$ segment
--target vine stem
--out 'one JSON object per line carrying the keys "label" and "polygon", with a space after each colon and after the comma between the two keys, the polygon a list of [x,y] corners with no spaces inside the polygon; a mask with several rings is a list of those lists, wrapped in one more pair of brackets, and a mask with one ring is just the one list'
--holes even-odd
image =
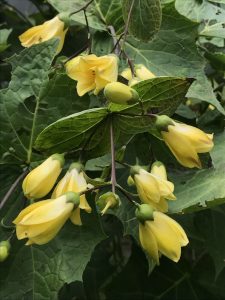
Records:
{"label": "vine stem", "polygon": [[20,182],[26,175],[28,172],[28,168],[26,168],[23,172],[23,173],[19,175],[19,176],[12,185],[2,200],[0,204],[0,211],[4,205],[7,201],[16,188],[17,186]]}
{"label": "vine stem", "polygon": [[111,119],[110,128],[110,136],[111,152],[111,180],[112,188],[112,192],[115,193],[116,180],[116,176],[115,161],[115,149],[114,140],[113,123]]}

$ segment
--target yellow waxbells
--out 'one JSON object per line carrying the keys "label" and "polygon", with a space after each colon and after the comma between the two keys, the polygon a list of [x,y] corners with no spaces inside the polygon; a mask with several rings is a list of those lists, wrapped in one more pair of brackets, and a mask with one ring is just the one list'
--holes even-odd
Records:
{"label": "yellow waxbells", "polygon": [[115,208],[119,206],[120,205],[120,201],[119,196],[115,194],[112,192],[108,192],[100,196],[96,202],[97,206],[101,212],[102,215],[104,215],[109,208]]}
{"label": "yellow waxbells", "polygon": [[176,122],[168,117],[164,115],[157,117],[156,122],[156,128],[160,131],[163,138],[165,142],[181,165],[191,168],[195,167],[200,168],[202,167],[201,162],[199,158],[198,153],[205,153],[210,151],[214,147],[213,140],[213,134],[207,134],[201,130],[195,127],[181,123]]}
{"label": "yellow waxbells", "polygon": [[9,242],[7,241],[4,241],[0,242],[0,262],[2,262],[6,260],[9,254],[10,247],[11,247]]}
{"label": "yellow waxbells", "polygon": [[135,77],[132,76],[132,73],[130,68],[128,68],[124,69],[120,75],[127,79],[129,82],[129,86],[131,86],[139,82],[140,81],[149,79],[157,77],[155,75],[142,64],[134,65]]}
{"label": "yellow waxbells", "polygon": [[[53,192],[52,197],[53,199],[58,197],[62,195],[67,192],[73,192],[78,193],[82,192],[86,190],[90,187],[87,183],[84,177],[82,169],[82,165],[79,163],[73,163],[65,175],[59,182],[55,188]],[[76,225],[80,225],[82,224],[80,216],[80,209],[82,209],[89,213],[92,211],[92,210],[87,201],[86,198],[85,194],[81,194],[83,195],[80,195],[80,202],[79,206],[75,209],[70,217],[71,221]]]}
{"label": "yellow waxbells", "polygon": [[51,39],[55,37],[55,38],[59,38],[59,44],[57,50],[57,54],[62,50],[66,33],[68,29],[69,28],[65,28],[65,24],[62,20],[65,18],[61,18],[61,14],[50,20],[45,22],[41,25],[36,26],[32,27],[19,36],[20,41],[23,47],[30,47],[33,45],[41,43]]}
{"label": "yellow waxbells", "polygon": [[175,221],[173,219],[162,213],[157,211],[153,211],[151,207],[147,204],[142,204],[136,211],[136,216],[139,221],[139,237],[141,245],[146,252],[154,259],[157,264],[159,264],[159,256],[162,254],[166,256],[174,262],[178,262],[180,258],[181,254],[181,247],[186,246],[189,242],[185,232],[181,226]]}
{"label": "yellow waxbells", "polygon": [[28,199],[39,199],[43,197],[48,194],[53,187],[61,171],[64,164],[64,156],[61,154],[54,154],[51,156],[40,165],[31,171],[25,178],[22,185],[23,191],[25,195]]}
{"label": "yellow waxbells", "polygon": [[44,244],[48,242],[55,237],[64,224],[71,215],[73,209],[79,205],[79,194],[69,192],[55,199],[51,199],[40,201],[30,205],[21,211],[17,218],[13,222],[16,226],[16,233],[18,240],[26,238],[28,239],[26,246],[34,243],[39,245]]}
{"label": "yellow waxbells", "polygon": [[162,212],[168,212],[168,205],[167,200],[175,200],[176,198],[173,193],[174,189],[174,184],[167,179],[166,171],[164,165],[160,162],[156,162],[152,165],[151,174],[144,169],[138,166],[131,167],[131,174],[133,178],[134,183],[136,186],[138,194],[142,202],[148,204],[152,204],[153,208]]}
{"label": "yellow waxbells", "polygon": [[104,90],[104,94],[107,100],[114,103],[121,104],[132,104],[138,101],[139,97],[138,93],[135,90],[128,86],[122,83],[118,82],[114,82],[106,85]]}
{"label": "yellow waxbells", "polygon": [[66,64],[66,68],[68,76],[73,79],[77,81],[77,92],[80,97],[87,93],[93,90],[96,96],[108,83],[117,81],[118,71],[118,66],[117,57],[114,55],[107,55],[99,57],[93,54],[89,55],[85,55],[76,57],[72,59]]}

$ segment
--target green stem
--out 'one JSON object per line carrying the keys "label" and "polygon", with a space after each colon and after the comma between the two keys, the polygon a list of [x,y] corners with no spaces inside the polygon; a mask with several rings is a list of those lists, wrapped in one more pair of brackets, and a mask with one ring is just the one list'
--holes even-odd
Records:
{"label": "green stem", "polygon": [[115,193],[116,180],[115,159],[115,152],[114,137],[113,126],[113,122],[111,119],[110,128],[110,136],[111,152],[111,178],[112,188],[112,192]]}

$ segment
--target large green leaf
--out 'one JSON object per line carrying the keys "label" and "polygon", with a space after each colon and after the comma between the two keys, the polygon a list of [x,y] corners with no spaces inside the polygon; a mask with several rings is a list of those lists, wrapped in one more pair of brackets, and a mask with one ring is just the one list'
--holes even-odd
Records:
{"label": "large green leaf", "polygon": [[211,25],[206,25],[205,27],[199,34],[203,36],[212,37],[225,38],[225,32],[224,23],[222,22]]}
{"label": "large green leaf", "polygon": [[225,134],[223,133],[215,137],[215,145],[211,153],[213,164],[212,168],[207,170],[193,171],[175,171],[173,172],[175,187],[175,194],[177,197],[177,201],[170,201],[170,213],[187,212],[194,211],[208,207],[217,205],[225,202],[225,194],[224,183],[225,179],[224,172],[225,164],[222,159],[224,151],[225,143]]}
{"label": "large green leaf", "polygon": [[124,26],[124,23],[122,15],[122,5],[121,0],[95,0],[95,4],[96,10],[99,16],[104,23],[109,26],[110,25],[114,27],[116,31],[121,32]]}
{"label": "large green leaf", "polygon": [[82,280],[82,275],[85,268],[97,243],[104,238],[98,219],[97,215],[93,213],[89,215],[85,213],[83,216],[83,226],[75,226],[68,222],[54,240],[43,246],[24,246],[24,242],[14,242],[13,245],[10,259],[1,264],[0,281],[0,298],[5,300],[20,299],[30,299],[34,300],[47,299],[58,299],[58,292],[64,283],[69,283],[78,280]]}
{"label": "large green leaf", "polygon": [[[50,125],[41,132],[35,143],[35,148],[40,151],[46,151],[50,153],[82,149],[94,157],[102,155],[108,152],[110,143],[109,139],[110,123],[113,122],[115,143],[118,147],[126,143],[130,136],[137,133],[149,131],[155,133],[154,123],[152,118],[141,115],[142,109],[139,103],[131,106],[110,105],[109,108],[96,108],[80,112],[61,119]],[[166,113],[170,114],[174,112],[179,104],[185,99],[185,95],[190,85],[190,81],[180,78],[164,77],[160,77],[141,82],[134,87],[139,93],[145,111],[150,111],[157,108],[158,112]]]}
{"label": "large green leaf", "polygon": [[9,44],[7,42],[9,36],[12,31],[12,29],[0,29],[0,53],[7,49],[9,46]]}
{"label": "large green leaf", "polygon": [[[71,13],[76,11],[80,9],[86,5],[89,1],[69,0],[71,1],[51,0],[46,0],[60,13],[65,12],[67,13]],[[94,13],[94,8],[91,4],[88,8],[87,14],[89,26],[94,29],[99,30],[105,30],[105,26],[104,25],[101,21]],[[82,11],[75,14],[70,17],[71,25],[80,25],[78,24],[86,25],[85,17],[83,11]]]}
{"label": "large green leaf", "polygon": [[[138,1],[128,0],[123,0],[123,15],[125,23],[127,23],[129,18],[128,29],[129,33],[139,40],[146,42],[153,39],[156,33],[159,31],[161,23],[162,18],[162,14],[160,0],[142,0]],[[148,30],[145,29],[148,28]]]}

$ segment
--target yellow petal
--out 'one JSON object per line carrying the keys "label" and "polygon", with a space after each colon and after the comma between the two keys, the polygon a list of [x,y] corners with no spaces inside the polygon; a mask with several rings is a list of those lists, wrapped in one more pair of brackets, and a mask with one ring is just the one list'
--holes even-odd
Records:
{"label": "yellow petal", "polygon": [[158,265],[159,263],[159,256],[157,243],[155,238],[151,231],[151,229],[149,226],[149,222],[146,221],[144,225],[140,223],[139,224],[139,237],[141,245],[143,248],[148,254],[150,256],[155,260]]}
{"label": "yellow petal", "polygon": [[71,222],[75,225],[80,225],[78,226],[82,225],[82,222],[80,216],[80,208],[76,208],[72,213],[70,217]]}

